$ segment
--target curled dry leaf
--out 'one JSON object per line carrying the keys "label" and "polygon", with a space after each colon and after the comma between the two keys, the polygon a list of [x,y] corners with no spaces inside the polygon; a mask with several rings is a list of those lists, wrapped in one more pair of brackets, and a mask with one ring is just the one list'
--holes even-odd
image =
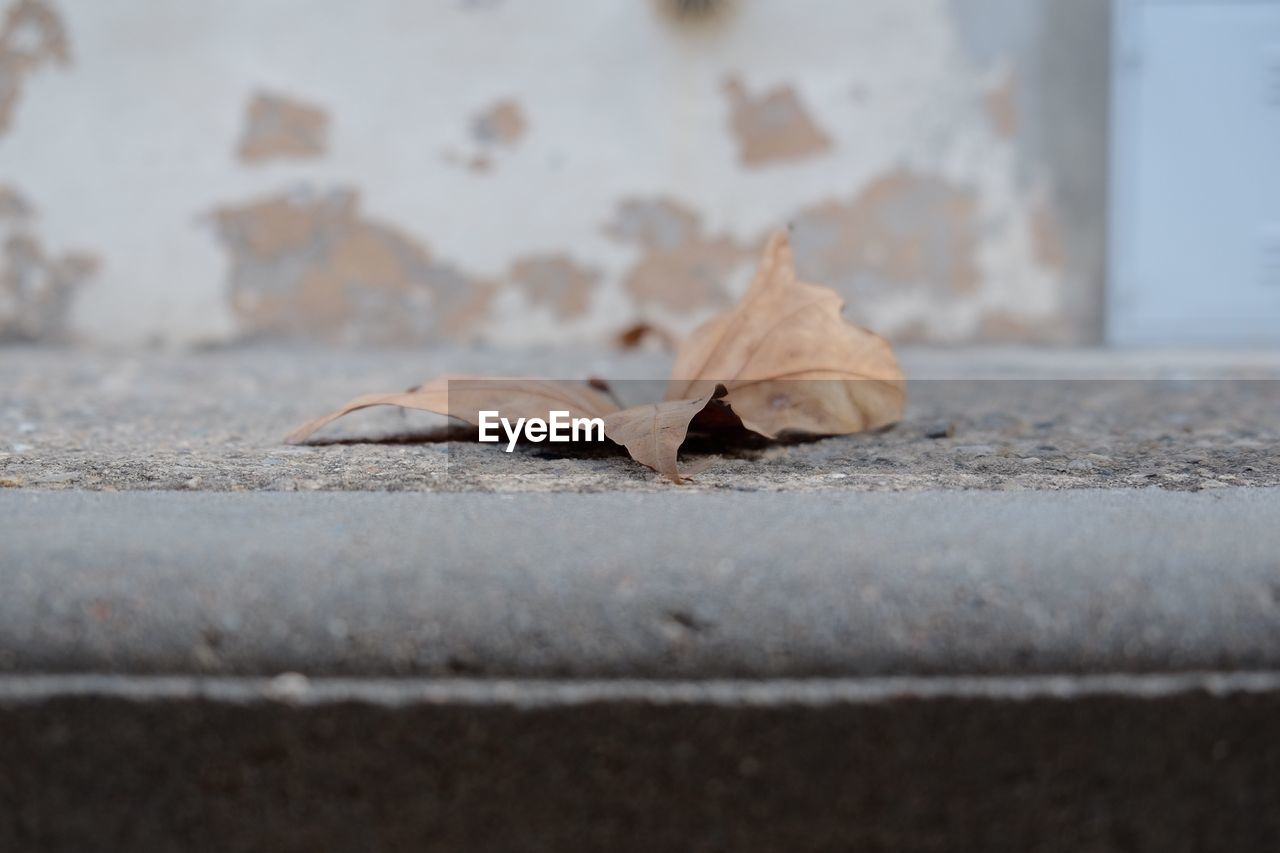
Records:
{"label": "curled dry leaf", "polygon": [[335,411],[304,424],[286,437],[286,443],[300,443],[331,422],[356,410],[382,405],[388,405],[431,412],[457,418],[473,425],[479,425],[479,411],[498,410],[507,418],[548,418],[551,411],[568,411],[570,417],[603,417],[618,410],[618,406],[604,390],[586,383],[531,379],[491,379],[445,375],[438,377],[405,392],[363,395],[353,399]]}
{"label": "curled dry leaf", "polygon": [[691,421],[715,399],[724,395],[724,388],[715,389],[697,399],[665,402],[620,410],[601,382],[591,383],[530,379],[493,379],[441,376],[410,390],[398,393],[372,394],[356,397],[335,411],[306,423],[285,437],[287,443],[301,443],[329,423],[352,412],[369,407],[387,405],[438,413],[479,426],[479,411],[499,411],[507,419],[534,418],[549,420],[551,411],[567,411],[570,418],[602,418],[606,438],[625,447],[633,458],[680,484],[684,479],[677,465],[678,450],[685,440]]}
{"label": "curled dry leaf", "polygon": [[841,315],[843,301],[834,290],[796,280],[793,256],[785,231],[772,235],[751,286],[738,305],[695,330],[679,351],[665,398],[672,400],[695,398],[721,383],[729,390],[725,401],[748,429],[773,439],[785,434],[836,435],[880,428],[900,420],[905,402],[904,379],[886,339],[847,322]]}
{"label": "curled dry leaf", "polygon": [[572,418],[602,418],[607,439],[625,447],[635,460],[680,483],[695,471],[678,469],[678,453],[696,419],[698,429],[718,433],[745,428],[769,438],[792,433],[830,435],[884,427],[900,419],[904,403],[903,376],[886,340],[847,322],[841,317],[843,302],[833,290],[796,281],[792,253],[784,231],[771,237],[751,287],[737,307],[698,328],[679,350],[664,401],[621,410],[604,383],[442,376],[406,392],[364,395],[296,429],[285,441],[298,444],[332,421],[361,408],[389,405],[438,413],[478,426],[480,410],[493,410],[508,419],[549,419],[552,411],[565,411]]}
{"label": "curled dry leaf", "polygon": [[686,439],[691,422],[715,400],[722,398],[726,392],[723,386],[718,386],[710,392],[694,399],[670,401],[632,407],[604,417],[605,435],[616,443],[624,446],[635,460],[661,473],[677,484],[683,482],[685,476],[691,476],[706,467],[686,471],[683,476],[678,468],[677,459],[679,449]]}

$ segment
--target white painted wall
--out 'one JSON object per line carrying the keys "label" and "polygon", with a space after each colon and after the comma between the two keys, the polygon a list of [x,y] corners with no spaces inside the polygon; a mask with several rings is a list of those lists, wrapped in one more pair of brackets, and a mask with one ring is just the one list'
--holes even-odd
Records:
{"label": "white painted wall", "polygon": [[[1053,200],[1050,166],[1025,167],[1019,139],[994,126],[986,98],[1017,71],[1017,56],[991,61],[973,56],[957,35],[954,9],[943,0],[799,0],[785,3],[743,0],[717,24],[684,28],[638,0],[567,2],[364,0],[358,3],[305,0],[127,0],[55,0],[70,43],[70,67],[44,66],[26,75],[8,134],[0,135],[0,185],[12,186],[37,209],[36,234],[50,250],[86,249],[102,264],[75,301],[69,331],[90,341],[131,344],[157,339],[178,343],[226,340],[241,332],[228,307],[229,260],[208,213],[297,186],[358,188],[365,217],[392,225],[471,274],[500,281],[511,259],[526,253],[566,252],[603,275],[586,315],[567,323],[514,288],[502,288],[479,336],[498,342],[600,340],[641,315],[682,332],[714,310],[712,306],[679,317],[637,308],[621,284],[641,250],[611,238],[603,229],[624,197],[671,196],[703,216],[704,230],[750,244],[800,210],[829,198],[850,199],[879,176],[905,168],[977,193],[979,286],[972,293],[940,295],[925,283],[851,308],[855,317],[883,331],[946,340],[981,337],[984,316],[1006,315],[1047,339],[1083,335],[1065,309],[1070,273],[1037,255],[1034,215]],[[722,84],[727,74],[737,74],[752,92],[789,84],[834,144],[829,154],[756,168],[740,165]],[[328,155],[247,165],[235,157],[250,97],[264,89],[322,106],[330,118]],[[445,156],[473,151],[469,118],[489,103],[508,96],[521,104],[530,126],[519,146],[495,153],[493,170],[478,175]]]}

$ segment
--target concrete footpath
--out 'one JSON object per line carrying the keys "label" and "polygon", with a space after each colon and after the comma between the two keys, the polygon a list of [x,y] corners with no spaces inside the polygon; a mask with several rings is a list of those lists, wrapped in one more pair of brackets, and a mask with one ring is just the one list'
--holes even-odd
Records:
{"label": "concrete footpath", "polygon": [[[492,445],[422,440],[442,419],[383,407],[355,414],[325,429],[312,446],[284,446],[282,438],[289,430],[361,393],[398,390],[443,373],[609,379],[630,403],[660,398],[670,359],[653,354],[588,351],[505,352],[455,349],[391,352],[248,348],[186,353],[104,353],[19,348],[0,350],[0,488],[35,489],[237,491],[666,492],[669,484],[620,453],[529,444],[508,455]],[[906,350],[901,357],[910,380],[904,421],[885,432],[758,447],[689,447],[690,459],[711,464],[685,491],[852,491],[1160,488],[1186,491],[1280,484],[1280,353],[1139,353],[1018,349],[993,352]]]}

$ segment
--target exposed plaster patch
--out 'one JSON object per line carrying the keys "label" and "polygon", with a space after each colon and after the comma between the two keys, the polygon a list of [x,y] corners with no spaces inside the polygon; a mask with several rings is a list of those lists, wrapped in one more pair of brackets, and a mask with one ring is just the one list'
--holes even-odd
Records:
{"label": "exposed plaster patch", "polygon": [[77,292],[99,266],[97,258],[89,253],[77,252],[54,255],[47,251],[34,230],[35,209],[14,189],[0,186],[0,323],[0,341],[60,341],[69,337],[68,321],[73,300]]}
{"label": "exposed plaster patch", "polygon": [[0,222],[35,216],[35,209],[23,196],[14,189],[0,184]]}
{"label": "exposed plaster patch", "polygon": [[1029,222],[1035,256],[1040,265],[1051,270],[1060,270],[1065,267],[1066,261],[1057,219],[1050,205],[1045,201],[1040,201],[1031,209]]}
{"label": "exposed plaster patch", "polygon": [[794,89],[783,84],[758,95],[749,94],[738,77],[730,76],[722,86],[730,105],[730,126],[738,145],[740,162],[745,166],[754,167],[807,158],[824,153],[832,147],[831,138],[811,119]]}
{"label": "exposed plaster patch", "polygon": [[260,92],[254,95],[248,106],[244,132],[237,152],[240,160],[251,163],[274,159],[320,157],[326,152],[329,118],[324,108],[278,94]]}
{"label": "exposed plaster patch", "polygon": [[973,294],[980,283],[976,255],[979,237],[976,193],[971,189],[952,185],[940,179],[898,169],[872,182],[850,203],[832,200],[803,210],[793,219],[793,239],[800,276],[835,287],[850,301],[868,300],[910,289],[948,298]]}
{"label": "exposed plaster patch", "polygon": [[[1057,309],[1075,329],[1075,341],[1098,339],[1102,331],[1107,209],[1108,109],[1111,74],[1109,45],[1113,0],[947,0],[946,6],[958,46],[983,81],[1015,73],[1013,144],[1016,180],[1023,192],[1033,192],[1046,181],[1053,185],[1053,219],[1058,250],[1035,247],[1044,268],[1054,271],[1061,302]],[[1060,257],[1061,263],[1046,263],[1044,259]]]}
{"label": "exposed plaster patch", "polygon": [[455,148],[447,148],[442,153],[442,159],[448,164],[466,169],[476,174],[486,174],[494,170],[495,163],[494,158],[488,154],[484,153],[467,154]]}
{"label": "exposed plaster patch", "polygon": [[511,147],[517,145],[527,132],[528,122],[519,103],[512,99],[505,99],[497,102],[475,116],[472,123],[472,135],[476,142],[482,145],[496,145]]}
{"label": "exposed plaster patch", "polygon": [[474,148],[469,154],[451,148],[445,151],[442,156],[446,162],[462,166],[476,174],[487,174],[494,169],[499,151],[516,149],[528,132],[529,122],[521,106],[515,99],[506,98],[495,102],[472,117],[470,131]]}
{"label": "exposed plaster patch", "polygon": [[990,310],[982,315],[974,335],[976,339],[991,343],[1032,343],[1036,344],[1065,343],[1071,339],[1071,331],[1066,321],[1059,317],[1045,318],[1025,317],[1001,310]]}
{"label": "exposed plaster patch", "polygon": [[701,231],[700,218],[698,214],[670,198],[651,198],[647,199],[625,199],[619,205],[614,219],[606,228],[606,233],[619,240],[635,244],[649,250],[672,250],[695,240]]}
{"label": "exposed plaster patch", "polygon": [[928,324],[922,320],[914,320],[901,325],[895,329],[888,337],[891,342],[896,345],[911,345],[936,342],[936,337],[932,334]]}
{"label": "exposed plaster patch", "polygon": [[512,282],[523,290],[534,304],[550,306],[559,319],[568,319],[584,315],[587,311],[591,297],[601,278],[599,271],[578,265],[568,256],[563,254],[523,256],[512,263],[509,274]]}
{"label": "exposed plaster patch", "polygon": [[724,21],[730,16],[737,4],[735,0],[654,0],[656,8],[668,21],[682,27],[701,28]]}
{"label": "exposed plaster patch", "polygon": [[734,270],[754,257],[754,249],[739,245],[729,237],[710,237],[703,234],[700,216],[669,198],[629,199],[620,203],[614,220],[605,231],[616,239],[637,245],[644,253],[626,275],[624,286],[638,304],[654,304],[673,311],[686,311],[721,305],[728,301],[726,285]]}
{"label": "exposed plaster patch", "polygon": [[70,57],[65,29],[53,6],[45,0],[20,0],[10,7],[0,28],[0,136],[8,131],[11,126],[18,101],[27,75],[50,63],[69,65]]}
{"label": "exposed plaster patch", "polygon": [[321,194],[310,191],[287,193],[214,212],[222,244],[231,253],[230,300],[232,311],[247,335],[319,340],[353,344],[406,344],[470,336],[487,316],[495,285],[432,257],[425,247],[394,227],[364,218],[359,212],[358,193],[348,188]]}
{"label": "exposed plaster patch", "polygon": [[994,131],[1002,138],[1009,139],[1016,136],[1018,123],[1017,100],[1018,79],[1016,73],[1009,72],[1001,83],[992,88],[984,95],[983,102],[986,113]]}

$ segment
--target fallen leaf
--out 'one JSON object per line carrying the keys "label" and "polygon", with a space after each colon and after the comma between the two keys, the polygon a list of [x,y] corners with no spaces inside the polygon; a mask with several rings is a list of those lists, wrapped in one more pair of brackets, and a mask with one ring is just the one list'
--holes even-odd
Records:
{"label": "fallen leaf", "polygon": [[843,302],[834,290],[796,281],[791,250],[784,231],[771,237],[754,281],[739,305],[696,330],[678,351],[672,377],[662,402],[621,409],[603,381],[573,382],[532,379],[494,379],[442,376],[406,392],[364,395],[296,429],[285,441],[300,443],[332,421],[356,410],[382,405],[429,411],[478,425],[480,410],[493,410],[508,419],[549,419],[552,411],[567,411],[570,418],[602,418],[607,439],[626,448],[632,458],[680,484],[695,472],[693,468],[679,469],[678,454],[691,429],[722,438],[748,430],[771,439],[794,433],[825,435],[849,433],[886,426],[901,418],[904,401],[903,377],[886,340],[841,318]]}
{"label": "fallen leaf", "polygon": [[698,399],[663,402],[620,410],[600,380],[584,382],[526,379],[494,379],[441,376],[406,392],[361,395],[332,412],[308,422],[286,436],[286,443],[300,443],[331,422],[356,410],[382,405],[427,411],[452,417],[478,426],[480,410],[496,410],[508,419],[527,418],[549,419],[551,411],[567,411],[570,417],[599,417],[604,421],[606,438],[626,448],[633,459],[679,483],[694,472],[680,473],[676,460],[693,418],[706,409],[713,399],[724,396],[724,388],[715,389]]}
{"label": "fallen leaf", "polygon": [[670,401],[632,407],[609,415],[604,418],[606,436],[616,443],[624,446],[635,460],[661,473],[677,484],[696,472],[690,469],[681,474],[677,463],[678,451],[686,439],[691,422],[715,400],[724,397],[726,391],[723,386],[718,386],[710,392],[694,399]]}
{"label": "fallen leaf", "polygon": [[797,281],[792,251],[785,231],[771,236],[754,280],[738,305],[695,330],[680,348],[666,394],[668,401],[698,398],[720,383],[729,391],[724,401],[748,429],[770,438],[793,433],[824,435],[846,434],[888,426],[901,418],[905,400],[904,378],[886,339],[842,319],[843,299],[829,288]]}
{"label": "fallen leaf", "polygon": [[304,424],[286,437],[286,443],[300,443],[329,423],[354,411],[374,406],[387,405],[426,411],[457,418],[473,425],[479,425],[479,411],[498,410],[507,418],[548,418],[551,411],[568,411],[570,417],[603,417],[619,410],[606,391],[584,382],[530,379],[490,379],[475,377],[441,376],[405,392],[362,395],[353,399],[338,409]]}

